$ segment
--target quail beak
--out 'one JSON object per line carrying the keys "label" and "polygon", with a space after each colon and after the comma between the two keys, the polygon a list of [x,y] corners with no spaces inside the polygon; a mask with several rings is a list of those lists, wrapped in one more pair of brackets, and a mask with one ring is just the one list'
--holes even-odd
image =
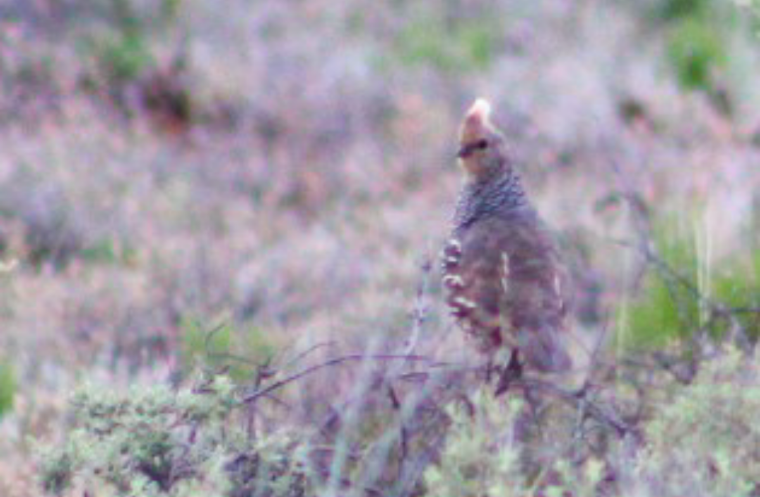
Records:
{"label": "quail beak", "polygon": [[456,154],[456,158],[460,159],[464,159],[465,158],[469,155],[470,151],[468,147],[466,146],[461,146],[458,150]]}
{"label": "quail beak", "polygon": [[455,156],[459,159],[464,159],[468,157],[472,154],[476,147],[474,144],[470,143],[461,145]]}

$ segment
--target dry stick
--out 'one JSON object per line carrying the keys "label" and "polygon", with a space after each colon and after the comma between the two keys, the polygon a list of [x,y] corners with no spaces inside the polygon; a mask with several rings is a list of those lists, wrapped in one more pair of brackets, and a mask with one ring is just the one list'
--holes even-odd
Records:
{"label": "dry stick", "polygon": [[[432,266],[429,256],[426,256],[421,266],[422,272],[416,293],[414,307],[412,313],[412,324],[411,333],[403,353],[407,355],[413,354],[418,342],[425,322],[427,318],[428,307],[425,298],[427,293],[429,276]],[[402,468],[406,462],[408,454],[408,448],[410,436],[405,417],[403,412],[401,403],[397,397],[393,388],[392,382],[387,375],[384,379],[388,386],[394,410],[399,411],[401,454],[401,463],[398,467]],[[400,364],[399,368],[403,368],[408,362]],[[396,371],[394,368],[390,373],[395,375]]]}
{"label": "dry stick", "polygon": [[[270,358],[264,364],[259,365],[253,387],[258,390],[265,379],[270,378],[276,375],[277,371],[269,369],[269,366],[274,359]],[[300,361],[320,348],[335,344],[334,340],[316,344],[289,361],[277,369],[283,370],[289,367],[290,365]],[[268,393],[262,396],[278,405],[285,407],[287,409],[291,409],[291,406],[271,393]],[[251,402],[249,416],[249,427],[252,427],[255,419],[255,405]],[[249,428],[249,435],[253,432]]]}
{"label": "dry stick", "polygon": [[[442,420],[439,416],[448,417],[442,407],[437,403],[434,395],[436,386],[446,386],[442,378],[433,378],[433,380],[425,384],[422,390],[405,403],[408,412],[416,416],[417,421],[423,420],[418,416],[424,414],[430,416],[425,424],[418,423],[415,432],[420,442],[404,461],[399,470],[399,476],[396,483],[391,489],[391,494],[400,497],[407,497],[413,494],[413,490],[417,485],[425,469],[441,452],[443,442],[445,438],[445,430],[437,429],[430,430]],[[425,406],[428,401],[431,405]]]}
{"label": "dry stick", "polygon": [[337,345],[337,341],[331,340],[330,341],[322,342],[316,344],[304,351],[300,353],[292,359],[287,362],[278,368],[283,371],[293,364],[295,364],[303,360],[308,356],[315,352],[321,348]]}
{"label": "dry stick", "polygon": [[411,334],[408,340],[404,353],[408,355],[412,354],[415,349],[425,321],[426,321],[428,308],[424,298],[427,293],[429,275],[432,265],[429,257],[426,257],[422,265],[422,276],[418,285],[415,300],[414,308],[412,313],[413,319]]}
{"label": "dry stick", "polygon": [[[570,390],[565,390],[547,381],[523,377],[524,378],[514,380],[513,386],[529,389],[534,388],[544,391],[564,401],[576,406],[585,401],[588,415],[600,422],[612,428],[621,436],[634,433],[634,429],[623,421],[618,420],[605,413],[602,407],[588,400],[583,398],[582,392]],[[454,373],[474,373],[483,374],[484,366],[477,367],[464,367],[451,371]],[[401,376],[404,378],[409,378],[417,376],[426,377],[432,373],[424,371],[414,371]]]}
{"label": "dry stick", "polygon": [[[408,360],[394,365],[380,373],[378,380],[379,386],[386,386],[393,410],[398,413],[399,424],[398,437],[400,444],[401,455],[398,472],[403,473],[409,456],[409,441],[412,436],[408,427],[404,407],[412,407],[411,412],[414,412],[420,399],[413,397],[411,403],[402,401],[398,396],[393,386],[393,380],[406,365]],[[427,317],[428,307],[426,300],[429,276],[432,266],[429,256],[425,256],[421,264],[421,276],[417,287],[412,314],[412,323],[409,336],[406,341],[402,351],[403,356],[412,356],[419,340]],[[385,461],[392,445],[389,443],[384,446],[384,452],[378,455],[378,459]],[[370,468],[368,475],[370,479],[376,477],[373,471],[379,471],[379,468]]]}
{"label": "dry stick", "polygon": [[253,402],[273,391],[322,369],[348,362],[371,360],[377,361],[394,360],[401,360],[427,362],[434,362],[430,357],[418,355],[405,355],[383,354],[366,355],[362,354],[352,354],[331,359],[322,363],[314,365],[300,372],[294,374],[276,382],[263,389],[259,390],[248,395],[243,398],[239,403],[248,403]]}
{"label": "dry stick", "polygon": [[[621,360],[623,364],[643,370],[650,371],[648,376],[650,384],[649,387],[652,387],[651,373],[657,368],[663,370],[669,374],[679,383],[683,385],[689,385],[693,381],[694,375],[691,371],[687,373],[678,370],[677,365],[686,361],[660,353],[655,353],[651,355],[653,362],[648,362],[639,358],[634,358],[628,357]],[[702,359],[709,359],[711,356],[702,355]]]}
{"label": "dry stick", "polygon": [[[402,463],[406,460],[408,453],[408,432],[402,418],[400,431],[401,441],[401,459]],[[393,409],[400,412],[401,410],[402,404],[391,383],[389,381],[387,385],[388,393]]]}
{"label": "dry stick", "polygon": [[535,388],[546,392],[566,402],[577,406],[585,402],[585,408],[588,414],[598,421],[614,429],[621,438],[635,432],[628,424],[623,421],[615,419],[611,416],[605,413],[600,406],[583,398],[578,396],[577,392],[565,390],[551,383],[544,381],[524,378],[515,381],[514,385],[526,388]]}
{"label": "dry stick", "polygon": [[[422,277],[418,285],[416,293],[415,303],[412,314],[412,325],[410,337],[407,341],[406,346],[402,354],[405,356],[412,356],[422,330],[425,321],[427,317],[427,306],[425,302],[425,296],[427,292],[428,278],[432,266],[428,257],[422,262]],[[337,414],[332,414],[322,424],[322,429],[332,423],[335,419]],[[354,399],[350,399],[344,403],[344,407],[352,403]]]}
{"label": "dry stick", "polygon": [[605,343],[609,327],[608,324],[608,318],[605,318],[604,325],[591,353],[591,356],[586,377],[581,387],[575,395],[579,398],[576,426],[574,432],[574,438],[577,440],[582,439],[582,434],[579,438],[578,434],[583,432],[583,425],[588,413],[587,406],[589,402],[587,398],[588,392],[592,385],[592,375],[597,366],[601,361],[600,354],[604,341]]}
{"label": "dry stick", "polygon": [[[514,380],[513,386],[527,389],[534,388],[545,392],[573,405],[578,406],[585,404],[585,409],[588,415],[601,423],[614,429],[618,435],[622,436],[635,433],[634,428],[623,421],[616,419],[611,415],[607,414],[601,406],[585,398],[583,391],[563,389],[547,381],[522,377],[524,378]],[[454,374],[465,373],[484,374],[484,366],[465,366],[453,369],[450,372]],[[429,378],[433,373],[429,371],[414,371],[400,375],[399,379]]]}
{"label": "dry stick", "polygon": [[602,362],[601,355],[602,347],[606,341],[609,329],[609,316],[605,316],[601,332],[598,337],[591,352],[589,365],[588,366],[588,372],[581,388],[578,394],[583,395],[591,387],[592,375],[598,364]]}

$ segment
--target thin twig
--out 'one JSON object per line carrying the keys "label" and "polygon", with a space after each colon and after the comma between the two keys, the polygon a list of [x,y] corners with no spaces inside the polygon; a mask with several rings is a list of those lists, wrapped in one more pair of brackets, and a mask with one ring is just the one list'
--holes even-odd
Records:
{"label": "thin twig", "polygon": [[633,428],[623,421],[619,420],[608,414],[598,405],[585,399],[584,396],[579,396],[577,392],[563,389],[549,382],[527,378],[523,378],[514,381],[515,386],[543,391],[562,400],[567,403],[577,406],[581,403],[585,403],[585,409],[588,415],[611,428],[621,437],[634,433]]}
{"label": "thin twig", "polygon": [[[408,456],[408,445],[409,433],[403,418],[403,415],[401,415],[400,430],[401,458],[401,465],[403,465]],[[402,414],[402,404],[391,383],[388,383],[388,393],[393,409],[399,413]]]}
{"label": "thin twig", "polygon": [[348,362],[367,361],[376,361],[399,360],[428,362],[432,362],[431,358],[425,356],[415,355],[404,355],[382,354],[369,355],[359,354],[354,354],[345,356],[334,358],[319,364],[314,365],[302,371],[289,376],[288,377],[273,383],[269,386],[245,396],[240,402],[243,403],[250,403],[271,392],[322,369]]}
{"label": "thin twig", "polygon": [[411,333],[403,353],[407,355],[413,354],[420,337],[423,326],[427,318],[428,307],[425,298],[427,292],[429,276],[432,266],[429,257],[426,257],[421,266],[422,270],[422,275],[417,289],[414,307],[412,314],[413,319]]}
{"label": "thin twig", "polygon": [[293,364],[295,364],[305,359],[305,358],[321,348],[332,346],[336,345],[336,341],[332,340],[324,342],[318,343],[302,352],[279,367],[280,370],[285,370]]}

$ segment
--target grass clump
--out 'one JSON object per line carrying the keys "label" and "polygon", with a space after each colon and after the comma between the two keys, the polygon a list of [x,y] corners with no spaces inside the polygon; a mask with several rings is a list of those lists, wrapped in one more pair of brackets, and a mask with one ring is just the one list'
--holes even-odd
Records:
{"label": "grass clump", "polygon": [[[678,342],[691,336],[692,331],[699,328],[700,314],[700,304],[696,295],[691,287],[684,286],[678,279],[679,275],[685,281],[696,282],[698,273],[698,256],[692,230],[678,230],[678,222],[667,218],[654,227],[653,241],[657,255],[666,267],[651,267],[643,282],[642,295],[630,306],[621,308],[620,319],[622,331],[618,336],[625,348],[642,349],[660,349]],[[666,269],[671,267],[673,274]]]}
{"label": "grass clump", "polygon": [[304,495],[308,486],[307,474],[299,461],[299,443],[287,435],[273,434],[255,438],[235,427],[242,424],[232,422],[237,401],[232,382],[226,376],[215,376],[192,388],[177,392],[163,386],[135,389],[127,394],[117,394],[102,388],[88,387],[76,392],[71,402],[74,427],[63,446],[42,448],[40,454],[41,480],[46,491],[59,495],[75,487],[98,495],[163,496],[216,495],[233,496],[258,495],[271,497]]}

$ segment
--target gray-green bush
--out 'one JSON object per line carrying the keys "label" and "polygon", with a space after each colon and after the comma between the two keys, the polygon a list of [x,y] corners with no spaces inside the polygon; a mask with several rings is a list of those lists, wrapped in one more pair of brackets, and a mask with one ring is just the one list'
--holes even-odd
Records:
{"label": "gray-green bush", "polygon": [[638,481],[648,487],[648,494],[663,497],[690,495],[725,496],[754,496],[760,489],[760,426],[757,421],[757,414],[760,410],[760,372],[757,361],[732,350],[726,353],[721,360],[704,364],[693,384],[677,392],[674,398],[657,406],[654,417],[646,428],[647,447],[638,456]]}
{"label": "gray-green bush", "polygon": [[62,447],[43,447],[40,451],[41,481],[46,491],[59,495],[73,486],[100,495],[127,495],[142,497],[208,495],[286,497],[304,496],[310,486],[305,467],[302,463],[301,443],[285,431],[253,437],[243,429],[243,423],[233,421],[233,409],[237,404],[232,383],[225,376],[214,376],[210,380],[200,383],[193,388],[174,391],[167,387],[135,388],[127,394],[116,394],[106,389],[90,386],[79,390],[71,400],[73,426]]}

